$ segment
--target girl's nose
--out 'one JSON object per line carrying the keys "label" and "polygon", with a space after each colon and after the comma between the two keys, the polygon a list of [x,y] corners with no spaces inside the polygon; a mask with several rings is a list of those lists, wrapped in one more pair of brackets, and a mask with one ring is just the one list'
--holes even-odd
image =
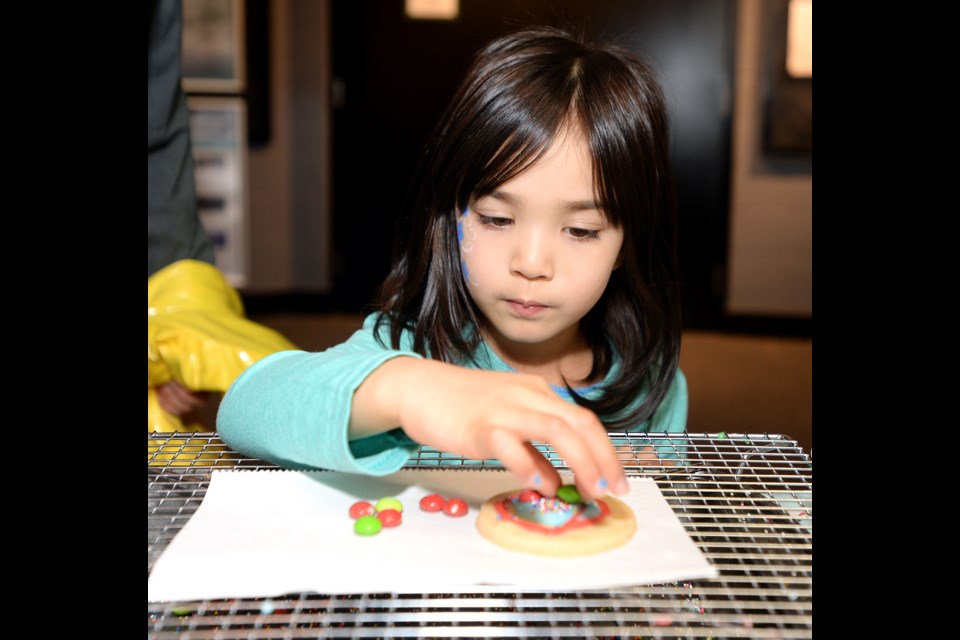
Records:
{"label": "girl's nose", "polygon": [[552,252],[549,241],[539,232],[520,234],[512,255],[510,267],[511,273],[529,279],[552,279],[554,272]]}

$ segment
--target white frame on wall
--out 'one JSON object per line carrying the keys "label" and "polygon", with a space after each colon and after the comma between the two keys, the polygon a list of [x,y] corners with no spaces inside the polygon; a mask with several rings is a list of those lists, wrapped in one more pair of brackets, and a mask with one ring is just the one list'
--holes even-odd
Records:
{"label": "white frame on wall", "polygon": [[245,26],[245,0],[183,0],[182,54],[181,59],[183,88],[186,93],[219,93],[234,94],[244,92],[246,83]]}
{"label": "white frame on wall", "polygon": [[246,105],[243,99],[230,97],[208,97],[190,96],[187,100],[189,113],[199,215],[201,222],[214,244],[216,265],[232,286],[239,288],[245,286],[248,280],[247,185]]}

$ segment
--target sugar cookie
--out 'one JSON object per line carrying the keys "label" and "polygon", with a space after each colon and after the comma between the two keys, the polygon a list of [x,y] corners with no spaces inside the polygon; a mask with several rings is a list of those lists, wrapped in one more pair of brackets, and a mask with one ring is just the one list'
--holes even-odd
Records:
{"label": "sugar cookie", "polygon": [[475,526],[485,538],[504,548],[543,556],[566,557],[586,556],[619,547],[630,540],[637,528],[635,516],[628,505],[610,496],[594,502],[570,504],[556,498],[547,498],[532,490],[520,490],[500,494],[489,499],[482,505]]}

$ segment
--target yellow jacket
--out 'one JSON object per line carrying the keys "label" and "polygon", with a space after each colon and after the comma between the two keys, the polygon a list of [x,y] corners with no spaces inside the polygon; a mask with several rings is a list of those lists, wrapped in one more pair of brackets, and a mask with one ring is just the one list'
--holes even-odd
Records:
{"label": "yellow jacket", "polygon": [[154,387],[174,379],[190,391],[225,392],[238,375],[251,365],[271,353],[298,348],[277,331],[246,319],[241,298],[216,267],[201,261],[187,259],[178,261],[158,271],[148,278],[148,432],[214,431],[214,426],[197,423],[185,425],[179,417],[169,414],[160,407]]}

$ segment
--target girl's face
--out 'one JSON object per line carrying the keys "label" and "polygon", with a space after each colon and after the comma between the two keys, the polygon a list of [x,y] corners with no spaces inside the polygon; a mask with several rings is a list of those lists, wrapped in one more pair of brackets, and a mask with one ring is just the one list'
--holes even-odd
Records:
{"label": "girl's face", "polygon": [[579,322],[599,300],[618,261],[623,235],[621,228],[610,225],[596,206],[591,156],[581,133],[570,130],[561,134],[540,160],[491,194],[473,201],[458,222],[461,261],[468,291],[488,321],[486,338],[505,349],[535,344],[559,352],[579,343]]}

